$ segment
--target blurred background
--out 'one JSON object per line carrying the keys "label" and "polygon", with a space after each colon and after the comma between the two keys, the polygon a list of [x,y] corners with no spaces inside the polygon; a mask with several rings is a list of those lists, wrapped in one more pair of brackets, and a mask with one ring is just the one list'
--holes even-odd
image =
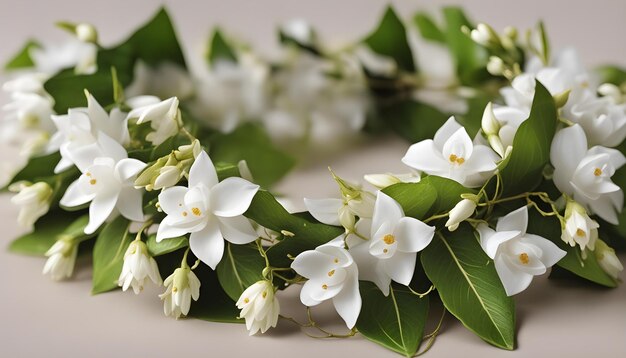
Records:
{"label": "blurred background", "polygon": [[[426,0],[412,1],[346,0],[291,1],[287,0],[246,1],[242,0],[216,1],[100,0],[14,1],[0,0],[0,61],[4,62],[19,49],[27,38],[36,38],[44,42],[62,41],[67,35],[53,25],[58,21],[86,22],[97,26],[103,46],[115,44],[153,15],[160,5],[166,5],[175,24],[188,61],[194,66],[200,66],[210,31],[216,25],[252,44],[257,52],[270,56],[278,50],[276,31],[278,24],[296,18],[307,20],[330,43],[341,43],[359,39],[373,29],[388,4],[392,3],[402,17],[411,18],[416,10],[431,10],[435,16],[444,4],[461,4],[473,21],[490,23],[496,30],[511,25],[525,30],[543,19],[554,48],[575,46],[588,66],[606,63],[626,64],[626,2],[621,0],[571,1],[525,0],[521,1],[476,0],[463,2]],[[244,328],[236,325],[221,325],[192,320],[175,321],[164,317],[156,291],[148,290],[138,298],[131,294],[112,293],[89,298],[90,271],[79,268],[77,277],[70,282],[56,283],[41,275],[42,259],[9,255],[3,248],[0,252],[0,344],[4,357],[80,357],[204,355],[218,356],[347,356],[395,356],[361,338],[322,342],[308,338],[288,323],[266,336],[249,338]],[[517,298],[519,322],[518,350],[508,356],[587,356],[591,354],[613,357],[626,356],[623,339],[626,335],[626,288],[611,290],[550,283],[543,277]],[[400,160],[410,143],[390,136],[356,147],[325,162],[299,168],[278,185],[277,190],[290,196],[297,208],[302,208],[301,198],[335,195],[336,187],[325,168],[330,165],[343,177],[358,180],[366,173],[405,172]],[[443,332],[427,357],[448,357],[463,352],[464,356],[496,357],[505,353],[485,344],[452,319],[447,319]],[[8,195],[0,197],[0,215],[4,224],[0,242],[3,247],[21,232],[14,223],[18,211],[9,205]],[[15,151],[0,143],[1,171],[15,161]],[[333,314],[322,310],[322,320],[335,321]],[[0,103],[6,103],[7,96],[0,91]],[[292,295],[293,307],[297,306],[297,295]]]}

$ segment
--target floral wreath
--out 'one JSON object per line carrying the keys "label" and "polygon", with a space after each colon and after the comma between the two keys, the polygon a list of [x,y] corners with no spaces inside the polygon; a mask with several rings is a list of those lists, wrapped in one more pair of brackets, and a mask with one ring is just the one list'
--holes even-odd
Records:
{"label": "floral wreath", "polygon": [[[548,271],[572,274],[606,287],[616,287],[623,267],[611,246],[624,247],[624,213],[626,110],[626,71],[610,65],[589,73],[571,48],[552,54],[543,24],[521,36],[513,27],[499,33],[486,24],[473,25],[460,8],[443,8],[443,23],[422,12],[406,23],[390,7],[371,34],[337,50],[324,46],[314,30],[302,21],[291,21],[278,30],[283,52],[279,61],[269,61],[255,54],[249,46],[214,29],[204,69],[190,72],[165,9],[117,46],[102,47],[91,24],[58,23],[73,36],[61,46],[30,41],[5,67],[14,77],[2,87],[11,94],[0,133],[19,142],[27,161],[4,188],[18,193],[10,200],[21,208],[18,223],[34,230],[14,240],[9,248],[14,252],[47,256],[43,272],[56,280],[71,278],[77,255],[93,252],[93,294],[120,288],[140,293],[147,281],[166,288],[161,297],[166,316],[187,316],[222,322],[244,322],[251,335],[277,326],[280,317],[322,337],[346,337],[358,334],[407,357],[430,347],[439,330],[424,335],[430,300],[440,299],[446,311],[489,344],[509,350],[515,347],[515,310],[512,296],[528,288],[533,278]],[[339,188],[339,198],[304,199],[308,212],[292,213],[268,189],[309,152],[329,153],[358,135],[371,136],[390,130],[413,142],[402,161],[409,169],[406,174],[369,174],[363,178],[378,190],[370,192],[330,171]],[[280,315],[279,290],[301,285],[300,298],[308,313],[308,323]],[[310,308],[330,299],[349,331],[332,333],[315,323]],[[448,63],[451,71],[443,75],[432,63]]]}

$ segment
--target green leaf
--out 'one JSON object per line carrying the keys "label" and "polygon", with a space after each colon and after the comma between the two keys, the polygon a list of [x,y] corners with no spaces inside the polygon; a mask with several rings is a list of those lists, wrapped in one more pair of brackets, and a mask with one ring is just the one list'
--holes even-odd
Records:
{"label": "green leaf", "polygon": [[48,250],[57,240],[60,235],[65,234],[70,234],[75,237],[82,235],[83,225],[80,233],[76,234],[76,215],[62,212],[52,212],[38,220],[32,232],[21,236],[13,241],[9,246],[9,250],[15,253],[28,255],[43,256]]}
{"label": "green leaf", "polygon": [[431,106],[411,100],[405,100],[389,106],[380,106],[378,116],[383,120],[398,134],[411,142],[417,142],[426,139],[432,138],[436,132],[446,121],[450,116]]}
{"label": "green leaf", "polygon": [[449,234],[444,238],[440,233],[422,253],[421,259],[425,272],[437,289],[446,309],[459,319],[465,326],[487,342],[501,348],[510,350],[514,349],[515,325],[515,316],[513,299],[507,296],[492,262],[483,251],[474,236],[472,231],[468,225],[462,225],[454,232]]}
{"label": "green leaf", "polygon": [[40,44],[33,40],[29,40],[16,55],[15,55],[5,64],[4,69],[7,70],[13,70],[34,67],[34,63],[30,55],[31,49],[40,47]]}
{"label": "green leaf", "polygon": [[85,89],[91,93],[98,101],[101,105],[105,106],[114,102],[113,95],[114,91],[113,86],[113,79],[109,68],[100,72],[88,75],[78,75],[71,71],[64,71],[51,78],[44,83],[44,88],[55,100],[54,110],[58,113],[67,113],[68,108],[86,107],[86,99],[83,93]]}
{"label": "green leaf", "polygon": [[404,211],[406,216],[413,217],[419,219],[424,219],[427,212],[429,212],[432,206],[437,201],[437,191],[433,186],[428,183],[419,182],[421,183],[399,183],[388,187],[383,190],[383,192],[391,197],[401,205]]}
{"label": "green leaf", "polygon": [[216,268],[217,276],[221,286],[232,300],[237,301],[245,289],[258,281],[263,279],[262,272],[265,267],[265,261],[261,256],[255,244],[247,245],[235,245],[227,242],[224,251],[224,256]]}
{"label": "green leaf", "polygon": [[178,250],[183,248],[188,247],[188,241],[187,237],[177,237],[163,240],[157,244],[156,238],[156,234],[152,234],[147,237],[146,243],[148,251],[151,256],[155,257],[167,254]]}
{"label": "green leaf", "polygon": [[423,38],[433,41],[442,43],[446,43],[446,34],[437,26],[433,20],[427,13],[423,12],[418,12],[414,18],[414,22]]}
{"label": "green leaf", "polygon": [[272,246],[266,251],[271,264],[275,267],[290,267],[291,261],[288,256],[295,256],[304,251],[312,249],[329,241],[343,233],[343,228],[336,227],[314,222],[293,214],[289,214],[279,202],[267,191],[261,190],[255,196],[248,210],[244,215],[264,227],[277,232],[285,230],[295,234],[292,236],[288,236]]}
{"label": "green leaf", "polygon": [[93,271],[92,294],[97,294],[109,291],[118,287],[117,282],[123,266],[123,258],[126,250],[133,239],[128,230],[131,223],[125,218],[120,216],[106,225],[98,237],[95,244],[93,252]]}
{"label": "green leaf", "polygon": [[448,46],[455,61],[458,76],[462,84],[471,85],[482,81],[484,78],[489,76],[486,70],[486,66],[488,59],[487,53],[485,49],[476,43],[468,36],[461,31],[462,26],[466,26],[472,28],[473,24],[469,21],[461,8],[455,7],[445,7],[443,11],[447,29],[446,32],[446,39]]}
{"label": "green leaf", "polygon": [[424,178],[419,182],[432,186],[437,191],[437,199],[433,204],[428,214],[429,216],[431,215],[443,213],[447,212],[453,208],[461,199],[461,194],[468,193],[475,193],[475,191],[467,188],[455,181],[450,179],[431,175]]}
{"label": "green leaf", "polygon": [[295,163],[294,159],[288,155],[274,147],[265,131],[261,126],[252,123],[248,123],[239,127],[231,133],[223,135],[217,135],[211,138],[210,156],[215,161],[219,161],[233,163],[237,163],[241,160],[246,160],[255,181],[261,185],[267,187],[279,180],[292,168]]}
{"label": "green leaf", "polygon": [[626,69],[616,66],[608,65],[599,67],[596,71],[599,73],[602,83],[609,83],[613,84],[617,86],[621,86],[622,84],[626,83]]}
{"label": "green leaf", "polygon": [[389,6],[378,26],[363,42],[369,46],[373,51],[379,54],[391,57],[396,61],[399,69],[408,72],[415,72],[416,68],[411,50],[409,46],[405,27],[402,21],[395,12],[391,6]]}
{"label": "green leaf", "polygon": [[54,175],[54,169],[62,157],[58,151],[47,155],[31,157],[23,168],[18,172],[15,175],[10,181],[9,185],[20,181],[26,181],[35,182],[39,179],[49,177]]}
{"label": "green leaf", "polygon": [[464,127],[471,138],[475,137],[481,128],[481,124],[482,118],[485,108],[489,102],[494,99],[484,93],[480,93],[467,100],[468,108],[466,112],[460,115],[456,115],[455,117],[458,121]]}
{"label": "green leaf", "polygon": [[389,295],[385,297],[379,289],[371,282],[359,281],[359,287],[362,299],[362,307],[356,327],[365,338],[403,355],[411,357],[417,352],[423,336],[429,305],[428,296],[420,299],[411,293],[407,288],[395,284],[391,286]]}
{"label": "green leaf", "polygon": [[237,318],[240,312],[236,307],[235,302],[231,300],[221,287],[215,272],[205,265],[200,265],[194,272],[198,277],[201,282],[200,291],[200,296],[198,302],[192,302],[190,311],[188,316],[204,320],[216,322],[237,323],[243,323],[244,321]]}
{"label": "green leaf", "polygon": [[212,64],[219,60],[224,60],[236,63],[238,62],[237,57],[232,47],[224,38],[220,30],[217,27],[214,31],[213,36],[210,42],[208,52],[206,56],[208,64]]}
{"label": "green leaf", "polygon": [[550,146],[556,130],[557,120],[557,113],[553,97],[543,85],[537,81],[534,97],[529,118],[522,123],[516,133],[513,143],[513,148],[509,162],[501,171],[503,191],[503,195],[508,196],[533,190],[540,182],[543,177],[542,173],[550,158]]}

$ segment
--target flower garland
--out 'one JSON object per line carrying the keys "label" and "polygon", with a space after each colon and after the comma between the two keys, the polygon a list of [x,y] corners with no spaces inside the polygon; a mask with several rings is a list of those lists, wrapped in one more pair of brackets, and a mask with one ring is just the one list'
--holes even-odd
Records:
{"label": "flower garland", "polygon": [[[362,40],[339,49],[326,48],[313,29],[301,21],[289,22],[278,31],[284,50],[281,61],[269,62],[252,52],[249,46],[214,30],[202,75],[190,72],[165,9],[116,47],[101,47],[95,28],[87,24],[59,23],[73,37],[60,46],[30,42],[5,66],[15,76],[2,87],[11,94],[0,133],[19,142],[28,161],[5,188],[17,192],[10,201],[21,207],[18,223],[34,230],[12,242],[12,251],[47,256],[43,272],[56,280],[71,278],[80,247],[93,245],[93,294],[129,287],[138,295],[147,283],[166,287],[161,297],[167,316],[245,323],[250,335],[268,330],[284,319],[332,338],[360,335],[406,356],[417,354],[423,339],[428,337],[427,351],[438,332],[423,337],[429,300],[440,298],[446,310],[485,341],[506,350],[515,348],[515,312],[512,298],[549,269],[566,271],[603,286],[616,287],[623,267],[611,246],[625,246],[622,226],[626,125],[626,70],[607,65],[597,73],[586,71],[572,48],[553,54],[541,22],[522,39],[513,27],[499,33],[486,24],[473,25],[459,8],[444,8],[444,24],[421,12],[405,24],[390,7],[377,27]],[[371,192],[330,172],[339,189],[339,198],[304,199],[308,213],[289,213],[268,189],[309,149],[329,153],[364,131],[370,136],[390,128],[413,143],[401,161],[411,169],[405,174],[368,174],[363,178],[379,190]],[[312,319],[310,308],[330,299],[349,330],[347,334],[329,333]],[[300,299],[308,311],[309,323],[280,315],[280,290],[301,285]],[[452,70],[445,77],[427,70],[434,59],[423,54],[436,47]],[[386,331],[386,326],[410,326],[411,336]]]}

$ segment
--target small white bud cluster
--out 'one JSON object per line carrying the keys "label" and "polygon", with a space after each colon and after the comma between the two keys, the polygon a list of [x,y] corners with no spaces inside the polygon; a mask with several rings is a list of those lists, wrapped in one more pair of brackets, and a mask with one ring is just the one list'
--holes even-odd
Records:
{"label": "small white bud cluster", "polygon": [[[176,185],[183,177],[188,175],[191,166],[201,150],[200,142],[196,139],[195,141],[188,145],[181,146],[167,156],[161,157],[152,165],[143,171],[138,177],[134,183],[135,187],[145,187],[146,191],[159,190]],[[244,165],[240,165],[240,172],[243,166]]]}

